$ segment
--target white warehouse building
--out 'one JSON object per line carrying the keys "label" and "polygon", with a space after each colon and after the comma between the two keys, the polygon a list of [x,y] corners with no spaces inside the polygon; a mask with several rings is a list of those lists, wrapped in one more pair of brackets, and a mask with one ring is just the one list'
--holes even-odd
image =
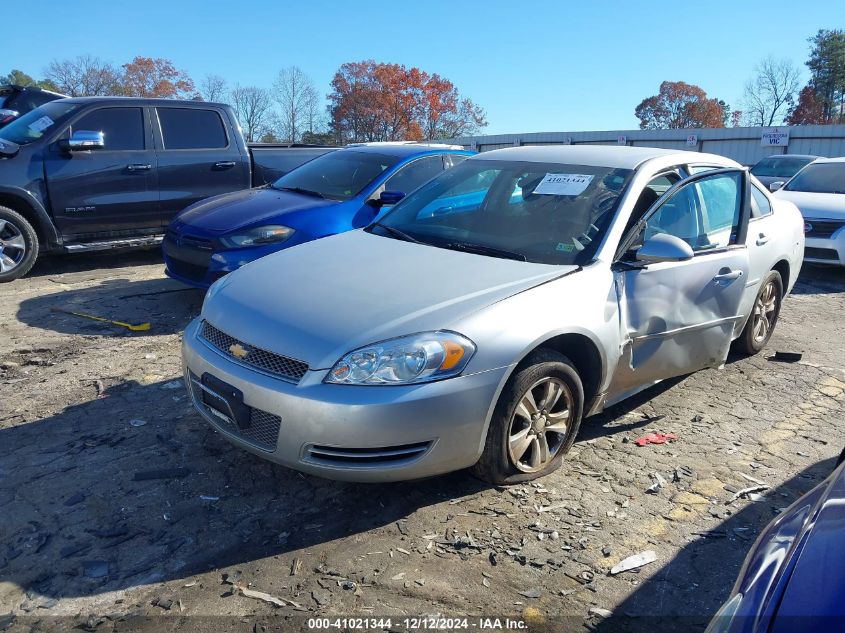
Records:
{"label": "white warehouse building", "polygon": [[749,167],[762,158],[775,154],[808,154],[829,157],[845,156],[845,124],[833,125],[812,125],[769,127],[710,128],[694,129],[627,130],[580,132],[550,132],[459,137],[444,141],[482,152],[505,147],[558,144],[590,144],[639,146],[689,150],[723,155]]}

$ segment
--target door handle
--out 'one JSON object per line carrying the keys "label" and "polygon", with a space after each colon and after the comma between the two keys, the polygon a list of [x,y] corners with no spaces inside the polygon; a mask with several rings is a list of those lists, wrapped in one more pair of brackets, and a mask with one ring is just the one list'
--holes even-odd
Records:
{"label": "door handle", "polygon": [[127,170],[132,172],[137,171],[147,171],[152,168],[151,164],[127,164]]}
{"label": "door handle", "polygon": [[236,163],[235,161],[219,161],[214,164],[214,168],[218,170],[222,170],[229,169],[235,167]]}
{"label": "door handle", "polygon": [[768,236],[763,233],[760,233],[757,240],[756,241],[756,245],[758,246],[762,246],[766,244],[769,240]]}
{"label": "door handle", "polygon": [[718,285],[724,282],[732,281],[738,279],[743,276],[743,271],[739,270],[734,271],[729,269],[722,269],[726,272],[721,272],[713,277],[713,281]]}

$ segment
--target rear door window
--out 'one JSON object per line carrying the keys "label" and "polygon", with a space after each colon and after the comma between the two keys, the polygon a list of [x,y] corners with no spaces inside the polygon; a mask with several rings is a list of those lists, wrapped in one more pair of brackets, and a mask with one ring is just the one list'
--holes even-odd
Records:
{"label": "rear door window", "polygon": [[388,179],[385,184],[385,190],[409,193],[417,188],[443,171],[444,167],[441,155],[429,156],[418,159],[404,166],[395,174]]}
{"label": "rear door window", "polygon": [[157,109],[165,150],[208,149],[218,149],[227,147],[228,141],[224,125],[218,112],[211,110],[163,107]]}
{"label": "rear door window", "polygon": [[145,149],[145,139],[143,117],[143,110],[139,107],[113,107],[97,109],[84,115],[72,125],[72,131],[96,131],[104,133],[105,146],[104,151],[129,151]]}

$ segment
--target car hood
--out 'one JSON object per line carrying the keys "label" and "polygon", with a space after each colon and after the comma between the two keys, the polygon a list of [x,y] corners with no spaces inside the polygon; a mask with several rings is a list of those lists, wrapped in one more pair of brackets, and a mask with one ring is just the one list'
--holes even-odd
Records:
{"label": "car hood", "polygon": [[[824,624],[824,617],[836,616],[845,618],[845,570],[842,565],[845,560],[845,466],[841,466],[821,487],[824,491],[817,505],[816,513],[808,525],[801,550],[781,601],[776,622],[782,618],[789,624],[789,618],[799,616],[804,620],[817,617],[819,625]],[[823,626],[813,626],[811,621],[801,630],[825,630]],[[774,631],[782,630],[775,625]]]}
{"label": "car hood", "polygon": [[826,219],[845,219],[845,194],[814,193],[794,191],[780,190],[774,193],[775,198],[787,200],[795,204],[805,218]]}
{"label": "car hood", "polygon": [[177,216],[176,223],[211,232],[222,234],[246,226],[269,221],[283,223],[285,217],[293,213],[318,208],[323,208],[339,204],[334,200],[329,200],[271,188],[257,188],[228,193],[203,200],[190,206]]}
{"label": "car hood", "polygon": [[407,334],[449,328],[459,318],[523,290],[578,268],[528,263],[454,251],[387,238],[357,230],[300,245],[252,262],[224,278],[209,290],[202,316],[222,331],[252,345],[307,362],[312,369],[329,369],[343,354],[364,345]]}

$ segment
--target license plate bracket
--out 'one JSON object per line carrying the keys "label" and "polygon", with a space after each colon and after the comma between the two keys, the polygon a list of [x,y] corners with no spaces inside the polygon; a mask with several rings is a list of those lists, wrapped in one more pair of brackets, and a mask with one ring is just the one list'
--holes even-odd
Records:
{"label": "license plate bracket", "polygon": [[202,375],[201,380],[202,385],[207,388],[202,391],[202,402],[228,418],[232,418],[239,429],[244,430],[249,429],[251,422],[251,408],[244,404],[243,392],[233,386],[207,372]]}

